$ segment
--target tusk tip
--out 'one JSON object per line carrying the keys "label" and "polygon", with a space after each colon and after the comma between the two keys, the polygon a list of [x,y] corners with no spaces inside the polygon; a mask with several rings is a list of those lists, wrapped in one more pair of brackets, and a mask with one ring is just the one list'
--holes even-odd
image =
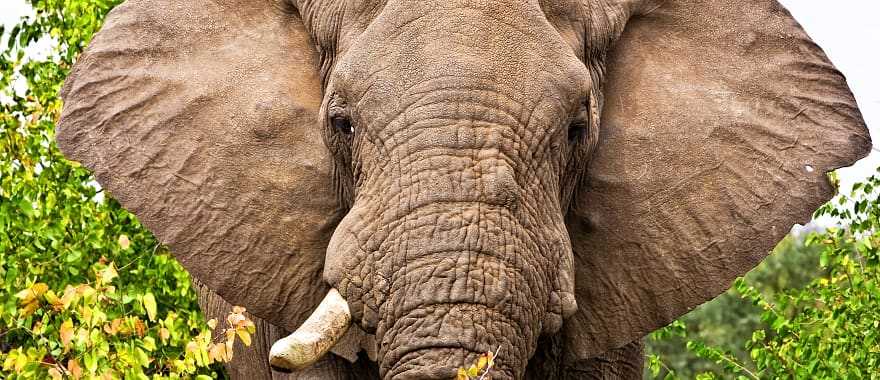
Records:
{"label": "tusk tip", "polygon": [[297,331],[273,344],[269,354],[269,363],[272,367],[293,370],[303,369],[319,361],[335,344],[346,332],[351,323],[351,315],[346,302],[335,289],[331,289],[312,314]]}
{"label": "tusk tip", "polygon": [[305,352],[297,344],[293,344],[289,339],[282,339],[273,344],[270,350],[269,359],[269,363],[272,367],[287,370],[297,370],[305,368],[315,363],[320,358],[315,355]]}

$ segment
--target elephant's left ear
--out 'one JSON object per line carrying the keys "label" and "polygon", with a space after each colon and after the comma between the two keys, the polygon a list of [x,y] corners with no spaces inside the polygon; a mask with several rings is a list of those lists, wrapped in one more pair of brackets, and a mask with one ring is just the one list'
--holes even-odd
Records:
{"label": "elephant's left ear", "polygon": [[795,223],[806,223],[815,209],[832,197],[834,189],[826,179],[826,172],[852,163],[867,154],[871,146],[868,131],[843,76],[838,72],[787,11],[774,0],[668,0],[651,13],[631,20],[609,57],[604,108],[597,153],[567,221],[575,252],[578,313],[565,322],[569,351],[582,359],[630,342],[667,323],[726,290],[733,280],[758,264]]}
{"label": "elephant's left ear", "polygon": [[273,0],[129,0],[115,8],[67,78],[62,94],[65,104],[57,132],[58,145],[66,155],[92,169],[101,185],[161,240],[194,276],[232,304],[246,306],[248,311],[283,328],[294,329],[310,314],[327,290],[321,278],[326,244],[340,215],[331,179],[331,163],[316,120],[321,101],[321,86],[317,71],[316,52],[299,16]]}

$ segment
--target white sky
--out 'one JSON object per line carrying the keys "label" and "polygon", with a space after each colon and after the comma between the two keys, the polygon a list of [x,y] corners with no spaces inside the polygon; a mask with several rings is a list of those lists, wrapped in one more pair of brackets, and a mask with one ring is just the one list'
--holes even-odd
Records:
{"label": "white sky", "polygon": [[781,0],[811,36],[825,51],[831,60],[846,77],[869,127],[875,146],[875,151],[852,167],[839,171],[843,189],[848,190],[852,184],[870,176],[880,164],[880,153],[876,150],[880,145],[880,70],[880,20],[877,16],[880,12],[880,2],[871,0]]}
{"label": "white sky", "polygon": [[30,7],[26,4],[24,0],[0,0],[0,24],[6,26],[7,30],[17,23],[20,17],[27,14]]}
{"label": "white sky", "polygon": [[[846,76],[867,122],[876,145],[880,147],[880,75],[877,71],[880,67],[880,20],[877,16],[880,12],[880,2],[868,0],[837,0],[833,2],[826,0],[780,0],[804,27],[810,35],[826,52],[833,62]],[[847,189],[854,183],[869,176],[880,163],[880,151],[873,151],[870,156],[851,167],[840,171],[843,188]],[[9,28],[17,22],[21,16],[28,14],[29,7],[24,0],[0,0],[0,22]]]}

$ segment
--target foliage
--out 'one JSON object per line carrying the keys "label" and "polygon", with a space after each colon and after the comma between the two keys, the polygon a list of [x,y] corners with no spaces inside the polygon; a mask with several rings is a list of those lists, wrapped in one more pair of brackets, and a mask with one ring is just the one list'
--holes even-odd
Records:
{"label": "foliage", "polygon": [[[237,338],[248,344],[253,325],[238,307],[227,319],[228,329],[218,332],[219,343],[211,339],[217,321],[205,321],[198,308],[188,274],[140,223],[101,190],[89,172],[75,163],[64,159],[54,143],[54,126],[62,109],[58,91],[74,60],[100,26],[105,15],[120,0],[30,0],[34,14],[9,30],[0,30],[1,39],[9,42],[0,49],[0,278],[0,378],[105,378],[224,377],[220,367],[211,363],[231,359],[231,342]],[[41,46],[48,46],[51,51],[33,53]]]}
{"label": "foliage", "polygon": [[[666,329],[652,335],[647,342],[647,352],[662,354],[664,364],[672,368],[683,378],[694,378],[697,374],[708,371],[721,371],[722,367],[709,360],[695,360],[693,353],[686,348],[687,340],[695,340],[713,347],[724,347],[737,357],[748,357],[749,351],[742,343],[742,339],[761,327],[761,309],[745,299],[741,298],[735,289],[731,289],[714,300],[701,306],[681,318]],[[766,260],[745,277],[746,282],[754,285],[769,297],[786,289],[805,287],[812,279],[827,273],[819,265],[819,254],[821,247],[813,245],[807,247],[799,236],[787,236]]]}
{"label": "foliage", "polygon": [[456,380],[486,380],[491,379],[491,371],[494,366],[497,355],[500,351],[500,346],[495,353],[491,352],[484,353],[479,356],[473,364],[466,368],[461,366],[457,371]]}
{"label": "foliage", "polygon": [[[228,362],[232,357],[232,348],[237,336],[246,345],[250,345],[250,334],[254,332],[254,324],[244,316],[244,309],[236,307],[227,318],[227,328],[218,336],[225,341],[212,342],[212,331],[216,326],[217,320],[207,321],[208,329],[201,329],[200,323],[192,318],[182,319],[173,311],[165,312],[165,318],[158,320],[158,306],[154,293],[148,292],[135,298],[117,291],[113,282],[119,275],[113,262],[105,264],[99,261],[93,268],[94,278],[91,284],[67,285],[63,292],[55,292],[45,283],[37,283],[15,294],[19,304],[17,313],[23,323],[17,325],[15,329],[30,336],[21,346],[12,348],[3,355],[2,369],[12,378],[43,378],[62,379],[65,375],[74,379],[97,377],[104,379],[122,378],[147,379],[149,373],[154,378],[176,378],[196,374],[199,370],[215,362]],[[131,306],[141,306],[143,313],[131,313]],[[191,331],[200,331],[193,337]]]}
{"label": "foliage", "polygon": [[[812,271],[817,276],[801,286],[760,291],[762,284],[751,275],[736,281],[733,291],[752,306],[759,321],[749,332],[741,334],[733,350],[707,344],[692,332],[682,320],[652,334],[652,351],[648,359],[648,371],[653,377],[676,378],[680,377],[753,379],[764,378],[798,379],[803,378],[829,379],[834,378],[876,378],[880,367],[880,242],[880,198],[876,190],[880,188],[880,168],[878,173],[854,187],[849,196],[841,196],[820,208],[814,216],[831,216],[839,219],[844,227],[809,235],[801,245],[788,245],[795,250],[782,250],[774,254],[774,260],[779,260],[779,255],[807,254],[808,262],[816,264]],[[711,366],[700,366],[697,373],[693,367],[671,365],[656,348],[676,339],[687,341],[686,350]]]}

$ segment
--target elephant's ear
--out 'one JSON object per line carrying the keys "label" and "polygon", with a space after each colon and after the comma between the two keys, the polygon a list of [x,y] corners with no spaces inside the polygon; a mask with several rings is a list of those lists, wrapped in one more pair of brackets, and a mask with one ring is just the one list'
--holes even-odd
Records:
{"label": "elephant's ear", "polygon": [[321,100],[321,87],[316,68],[316,53],[299,17],[269,0],[130,0],[114,9],[71,73],[61,93],[65,104],[56,135],[61,151],[93,170],[101,185],[161,240],[193,275],[231,303],[244,306],[254,314],[287,329],[297,328],[324,294],[321,278],[325,248],[339,213],[331,181],[331,165],[316,120]]}
{"label": "elephant's ear", "polygon": [[662,326],[727,289],[733,280],[758,264],[795,223],[808,222],[813,211],[834,195],[825,172],[852,164],[869,152],[870,138],[855,101],[843,77],[785,9],[774,0],[670,0],[651,13],[631,20],[609,57],[603,116],[597,152],[568,221],[575,253],[578,313],[566,322],[569,350],[583,359],[624,344]]}

